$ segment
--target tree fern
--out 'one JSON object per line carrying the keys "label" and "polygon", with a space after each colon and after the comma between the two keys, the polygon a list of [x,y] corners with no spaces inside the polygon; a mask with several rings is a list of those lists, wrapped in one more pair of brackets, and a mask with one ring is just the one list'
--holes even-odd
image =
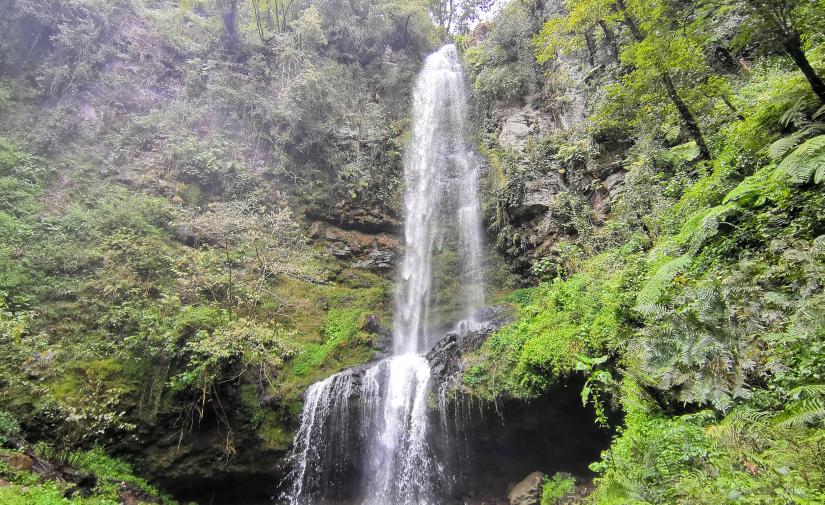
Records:
{"label": "tree fern", "polygon": [[[684,403],[707,404],[719,411],[728,411],[737,399],[751,398],[750,384],[782,369],[781,364],[764,342],[763,335],[782,326],[787,318],[774,316],[772,306],[776,303],[784,303],[782,299],[775,301],[772,292],[762,289],[740,288],[754,283],[747,270],[740,275],[732,275],[722,283],[710,283],[686,289],[668,305],[648,303],[636,307],[647,319],[647,323],[629,350],[636,359],[633,366],[639,380],[665,391],[672,391],[675,398]],[[669,277],[662,274],[659,281]]]}
{"label": "tree fern", "polygon": [[813,175],[815,183],[819,184],[825,181],[825,135],[819,135],[809,139],[785,156],[779,164],[777,170],[780,177],[785,178],[792,184],[802,184],[807,183]]}
{"label": "tree fern", "polygon": [[810,386],[803,386],[794,390],[797,391],[803,388],[807,391],[806,396],[791,402],[787,405],[784,411],[777,416],[775,420],[778,425],[784,427],[825,426],[825,385],[814,385]]}
{"label": "tree fern", "polygon": [[779,161],[801,142],[812,135],[825,131],[825,124],[817,122],[806,126],[791,134],[776,141],[769,146],[767,150],[769,157],[775,161]]}
{"label": "tree fern", "polygon": [[718,233],[719,225],[722,221],[726,217],[737,209],[737,205],[725,203],[717,206],[702,209],[691,214],[686,220],[676,238],[676,242],[682,246],[687,246],[689,254],[695,254],[703,246],[705,242],[714,236]]}
{"label": "tree fern", "polygon": [[773,412],[753,408],[745,405],[740,405],[733,408],[719,424],[711,426],[707,429],[708,435],[726,445],[735,447],[741,445],[746,439],[751,438],[755,435],[770,430],[771,425],[770,422],[773,416]]}

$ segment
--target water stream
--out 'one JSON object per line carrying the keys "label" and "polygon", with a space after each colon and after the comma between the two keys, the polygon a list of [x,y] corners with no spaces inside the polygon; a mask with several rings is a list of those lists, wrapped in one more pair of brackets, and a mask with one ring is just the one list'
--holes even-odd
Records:
{"label": "water stream", "polygon": [[292,469],[286,501],[290,505],[315,505],[335,502],[343,496],[354,494],[361,505],[423,505],[440,503],[437,483],[444,480],[444,466],[428,444],[428,430],[440,428],[439,423],[429,424],[427,397],[430,367],[423,355],[427,350],[435,286],[433,280],[434,254],[454,245],[459,270],[451,273],[459,279],[462,312],[467,316],[464,325],[472,324],[471,315],[483,303],[482,242],[477,185],[477,166],[466,138],[467,98],[463,74],[455,46],[448,44],[426,58],[413,93],[413,129],[405,160],[405,252],[399,271],[393,326],[393,356],[362,368],[342,372],[308,388],[291,459]]}

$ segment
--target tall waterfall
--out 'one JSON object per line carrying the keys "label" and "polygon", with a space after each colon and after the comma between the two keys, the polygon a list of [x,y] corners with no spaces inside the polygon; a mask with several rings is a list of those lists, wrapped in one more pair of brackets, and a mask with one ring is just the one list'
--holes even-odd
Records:
{"label": "tall waterfall", "polygon": [[[405,157],[405,251],[399,274],[393,325],[393,355],[368,367],[342,372],[308,388],[292,455],[291,487],[286,498],[289,505],[315,505],[334,500],[341,494],[335,488],[353,486],[338,478],[349,461],[354,461],[358,501],[365,505],[422,505],[440,502],[436,485],[442,465],[428,444],[429,430],[441,426],[437,423],[429,424],[427,396],[430,368],[422,353],[426,353],[434,288],[433,275],[434,253],[454,242],[459,262],[460,302],[468,321],[483,302],[482,245],[475,159],[466,138],[467,99],[463,74],[455,46],[449,44],[427,57],[413,92],[413,133]],[[353,408],[353,397],[360,397],[360,404]]]}
{"label": "tall waterfall", "polygon": [[465,310],[469,313],[481,303],[483,296],[481,284],[481,229],[474,159],[465,136],[467,100],[462,71],[454,45],[448,45],[428,57],[420,74],[413,95],[413,134],[405,165],[405,253],[401,267],[401,285],[397,292],[394,327],[394,349],[396,354],[424,351],[432,291],[432,269],[433,251],[442,237],[443,227],[451,225],[458,228],[463,281]]}

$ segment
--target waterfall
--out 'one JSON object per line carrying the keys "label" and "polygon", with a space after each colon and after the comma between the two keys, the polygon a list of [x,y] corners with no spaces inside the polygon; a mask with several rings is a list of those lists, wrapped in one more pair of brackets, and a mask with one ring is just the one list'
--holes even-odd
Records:
{"label": "waterfall", "polygon": [[[423,505],[439,502],[436,483],[442,478],[440,461],[428,445],[428,419],[427,388],[430,376],[429,364],[422,354],[427,351],[434,286],[433,275],[434,253],[454,242],[459,261],[460,303],[468,321],[483,302],[482,238],[477,181],[478,164],[466,138],[467,94],[456,46],[448,44],[426,58],[413,93],[413,131],[404,162],[405,168],[405,253],[400,267],[393,324],[393,356],[364,368],[346,371],[308,388],[291,458],[291,486],[285,499],[291,505],[316,505],[337,495],[336,489],[353,458],[357,460],[350,472],[358,480],[356,500],[365,505]],[[353,395],[362,399],[356,409],[349,403]],[[359,435],[352,437],[354,427]]]}

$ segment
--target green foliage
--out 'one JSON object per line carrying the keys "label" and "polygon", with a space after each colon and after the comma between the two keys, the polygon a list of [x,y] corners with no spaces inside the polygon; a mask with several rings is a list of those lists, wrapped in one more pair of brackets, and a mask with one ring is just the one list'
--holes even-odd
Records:
{"label": "green foliage", "polygon": [[[0,41],[2,130],[0,168],[0,439],[18,434],[17,421],[52,439],[51,457],[98,474],[101,484],[91,497],[64,499],[62,486],[15,474],[12,486],[0,489],[2,503],[112,503],[121,479],[148,491],[127,465],[107,457],[102,449],[78,453],[77,446],[140,444],[159,419],[177,419],[184,428],[211,414],[225,434],[252,428],[265,447],[282,452],[290,441],[288,418],[307,384],[373,357],[372,338],[361,329],[367,314],[387,318],[388,280],[335,260],[305,237],[302,219],[340,219],[394,216],[398,206],[402,153],[409,132],[409,90],[421,58],[450,31],[464,33],[457,39],[474,96],[483,152],[491,160],[487,214],[499,248],[514,257],[540,242],[543,248],[520,264],[545,283],[510,295],[519,317],[466,359],[462,388],[483,396],[537,396],[570,374],[584,374],[583,402],[593,405],[603,426],[613,404],[625,410],[624,424],[600,463],[595,503],[818,503],[823,501],[822,390],[825,373],[822,217],[825,213],[822,111],[804,75],[779,58],[736,49],[747,42],[769,54],[796,40],[816,71],[822,67],[822,2],[706,4],[632,0],[574,0],[559,8],[538,1],[509,2],[493,21],[465,34],[487,2],[290,2],[271,0],[238,1],[235,19],[225,19],[224,1],[17,0],[4,9]],[[554,133],[530,140],[520,154],[498,146],[496,108],[518,104],[550,115]],[[539,231],[508,216],[536,178],[555,174],[561,183]],[[602,182],[621,167],[624,183],[611,189],[608,221],[591,207],[606,192]],[[570,481],[558,475],[545,485],[543,503],[570,492]],[[451,319],[449,289],[433,319]],[[559,111],[582,111],[586,119],[571,127]],[[446,268],[437,279],[454,291],[458,287]],[[699,137],[705,138],[715,157],[705,162]],[[236,451],[227,435],[225,457]]]}
{"label": "green foliage", "polygon": [[[820,457],[822,453],[823,314],[822,218],[825,208],[818,178],[821,129],[818,106],[803,75],[772,59],[757,59],[748,75],[722,75],[705,60],[709,44],[724,32],[713,18],[724,14],[662,2],[576,1],[551,16],[536,39],[539,60],[554,69],[558,53],[564,65],[581,64],[588,54],[600,63],[587,77],[588,120],[595,126],[583,138],[597,139],[596,154],[616,139],[633,139],[635,145],[622,151],[625,174],[621,195],[611,199],[611,215],[603,225],[583,234],[581,226],[571,226],[552,239],[555,246],[579,251],[562,265],[553,252],[532,263],[532,274],[554,283],[512,294],[519,310],[517,320],[492,337],[465,367],[462,388],[481,395],[529,396],[545,390],[561,378],[581,371],[586,377],[581,400],[596,407],[598,422],[605,422],[607,409],[620,404],[626,418],[610,448],[593,468],[601,475],[589,502],[601,504],[818,503],[822,498]],[[697,119],[716,156],[701,163],[697,144],[685,138],[685,123],[661,84],[664,75],[672,75],[676,92]],[[598,155],[567,147],[573,143],[566,139],[556,151],[570,185],[599,162]],[[588,329],[589,305],[603,296],[613,304],[605,337],[596,340]],[[513,176],[507,158],[497,149],[493,167],[514,179],[542,173],[537,167],[520,165],[527,175]],[[584,276],[599,289],[582,289],[558,306],[559,296]],[[617,36],[618,61],[612,60],[610,46],[600,21]],[[568,333],[566,309],[582,314],[575,332]],[[626,264],[616,269],[605,257],[621,258]],[[815,61],[821,54],[815,49],[807,55]],[[517,257],[517,243],[505,252]],[[812,24],[822,16],[806,14]],[[634,20],[641,36],[631,33]],[[467,53],[471,62],[483,55]]]}
{"label": "green foliage", "polygon": [[555,474],[543,483],[541,495],[541,505],[556,505],[558,501],[574,491],[575,487],[575,479],[569,476],[559,474]]}
{"label": "green foliage", "polygon": [[[273,383],[276,374],[283,364],[292,354],[285,346],[279,334],[279,328],[271,328],[243,318],[229,321],[211,330],[199,329],[183,346],[182,352],[188,357],[188,363],[180,373],[172,378],[170,383],[172,390],[180,392],[192,388],[198,390],[202,399],[201,406],[206,402],[207,397],[217,393],[218,385],[225,381],[243,374],[252,369],[259,378],[269,384]],[[227,314],[221,314],[226,319]]]}
{"label": "green foliage", "polygon": [[302,376],[319,367],[332,355],[336,354],[340,356],[342,351],[354,343],[352,339],[356,338],[359,334],[362,317],[362,312],[357,309],[334,309],[327,312],[321,331],[323,342],[319,345],[312,345],[297,358],[294,363],[294,371],[297,375]]}
{"label": "green foliage", "polygon": [[[527,397],[541,393],[560,378],[575,371],[578,364],[588,357],[597,357],[615,348],[626,330],[621,323],[621,314],[627,310],[628,300],[620,295],[622,285],[626,281],[625,274],[610,257],[602,257],[586,270],[575,274],[565,280],[559,279],[535,289],[527,297],[519,296],[518,318],[516,322],[503,328],[485,342],[478,356],[471,358],[470,363],[478,363],[464,379],[465,384],[473,387],[476,392],[487,395],[506,394],[518,397]],[[480,365],[485,369],[482,387],[476,387],[482,382]]]}
{"label": "green foliage", "polygon": [[749,398],[751,394],[748,386],[782,369],[761,338],[762,332],[779,329],[775,311],[783,309],[784,299],[780,296],[771,297],[759,292],[743,294],[745,287],[737,284],[735,280],[728,280],[721,290],[712,286],[699,286],[686,289],[674,302],[676,309],[658,306],[647,307],[648,323],[641,336],[630,349],[630,355],[640,357],[640,375],[660,389],[678,391],[678,399],[684,403],[711,404],[719,410],[727,410],[736,398]]}
{"label": "green foliage", "polygon": [[517,102],[521,97],[528,96],[539,88],[538,70],[532,52],[530,40],[537,21],[530,13],[534,6],[534,2],[508,3],[497,16],[495,22],[482,42],[466,48],[462,56],[474,94],[481,103],[487,106],[496,101],[507,103]]}
{"label": "green foliage", "polygon": [[625,429],[612,445],[610,450],[603,453],[601,461],[590,466],[593,470],[601,473],[597,489],[591,499],[598,504],[639,503],[687,503],[680,494],[679,482],[694,470],[712,464],[713,444],[706,436],[701,427],[683,418],[639,417],[631,420]]}
{"label": "green foliage", "polygon": [[607,355],[594,358],[589,358],[585,356],[580,356],[576,366],[576,370],[587,374],[587,379],[581,391],[581,399],[584,407],[589,403],[593,405],[596,417],[596,422],[601,428],[609,428],[606,405],[603,397],[616,393],[617,385],[612,375],[609,371],[595,368],[605,363],[608,359]]}
{"label": "green foliage", "polygon": [[2,488],[0,488],[0,499],[4,504],[15,505],[116,505],[119,501],[103,498],[74,498],[68,499],[64,497],[64,491],[56,484],[48,484],[33,486],[29,485],[25,486],[14,485]]}
{"label": "green foliage", "polygon": [[783,412],[777,416],[778,425],[784,427],[816,426],[821,427],[825,426],[825,385],[817,384],[815,385],[807,385],[796,387],[790,391],[790,395],[793,400],[787,404]]}
{"label": "green foliage", "polygon": [[[649,134],[667,136],[668,129],[681,125],[696,143],[702,156],[707,156],[703,135],[692,111],[711,107],[714,99],[729,95],[728,83],[724,77],[713,74],[706,60],[703,45],[707,36],[707,25],[701,18],[695,19],[678,5],[664,1],[606,0],[582,0],[567,3],[567,12],[550,17],[535,40],[538,61],[545,62],[555,57],[557,52],[568,54],[585,46],[593,59],[595,50],[593,33],[599,26],[605,36],[620,27],[630,31],[626,38],[618,39],[613,34],[606,42],[616,54],[617,59],[628,71],[621,73],[616,81],[605,85],[606,95],[600,104],[595,118],[600,127],[608,130],[630,127],[639,138]],[[678,19],[679,23],[669,23],[673,19]],[[623,41],[617,47],[616,40]]]}
{"label": "green foliage", "polygon": [[[157,496],[159,493],[157,489],[149,485],[146,481],[135,476],[131,465],[121,460],[110,457],[101,448],[95,448],[90,450],[79,452],[72,455],[71,460],[73,466],[77,468],[91,473],[96,476],[99,482],[95,492],[99,494],[108,494],[115,499],[119,498],[120,484],[125,482],[151,496]],[[162,497],[165,503],[172,502],[166,497]]]}
{"label": "green foliage", "polygon": [[692,258],[689,254],[685,254],[674,259],[666,258],[664,263],[656,269],[653,274],[639,291],[637,297],[637,306],[643,309],[651,306],[657,303],[663,294],[668,288],[671,282],[691,264]]}
{"label": "green foliage", "polygon": [[825,135],[820,135],[809,139],[796,148],[784,157],[777,167],[777,170],[780,177],[787,178],[791,184],[803,184],[808,182],[813,178],[814,184],[820,184],[825,182]]}
{"label": "green foliage", "polygon": [[[72,484],[53,478],[49,480],[31,471],[23,470],[12,470],[0,463],[0,476],[11,481],[8,485],[0,488],[0,498],[4,503],[37,504],[50,505],[54,504],[93,505],[115,505],[125,500],[124,489],[132,496],[142,497],[164,505],[174,505],[175,501],[159,492],[142,479],[135,476],[130,465],[122,461],[109,456],[99,448],[71,453],[66,461],[59,463],[64,467],[57,467],[62,471],[68,468],[71,474],[91,477],[95,485],[89,489],[79,492]],[[52,464],[58,463],[52,459],[54,451],[41,443],[34,448],[38,458],[44,458]],[[22,456],[22,453],[8,452],[2,456]]]}

